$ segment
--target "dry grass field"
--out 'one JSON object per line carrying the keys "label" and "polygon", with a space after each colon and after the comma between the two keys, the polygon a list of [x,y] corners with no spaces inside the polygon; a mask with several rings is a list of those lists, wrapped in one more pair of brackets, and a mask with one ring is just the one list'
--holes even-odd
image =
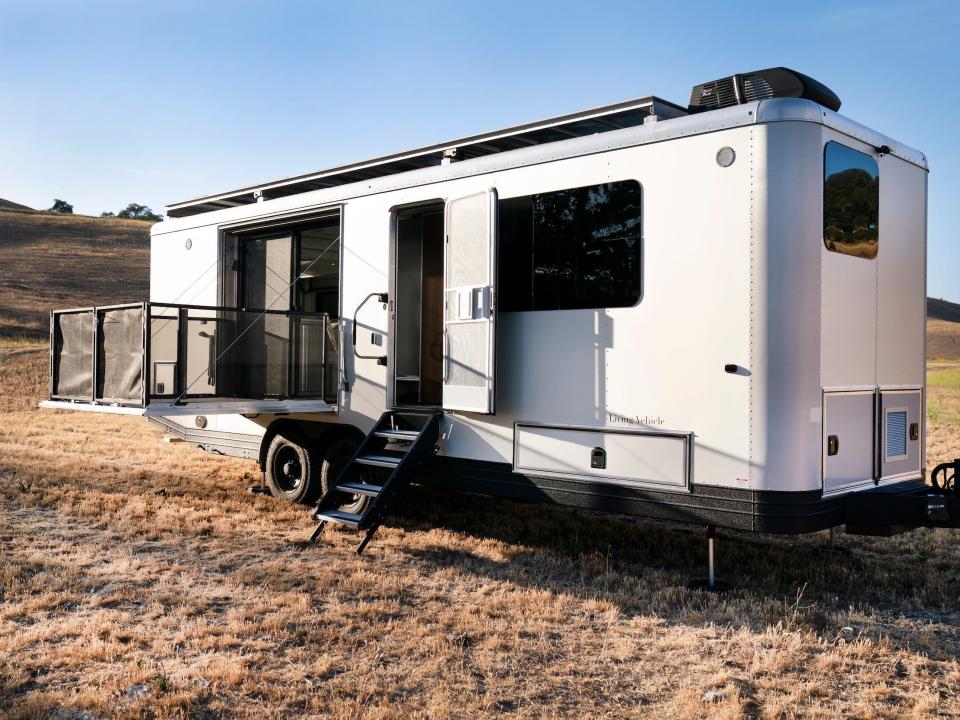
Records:
{"label": "dry grass field", "polygon": [[[318,545],[304,543],[313,528],[305,510],[245,492],[257,469],[253,463],[208,455],[182,443],[169,444],[140,418],[36,410],[46,391],[46,348],[29,337],[44,334],[42,318],[7,314],[11,307],[30,308],[31,298],[20,299],[7,262],[41,262],[0,238],[0,318],[20,340],[0,339],[0,718],[75,720],[102,718],[469,718],[494,715],[521,718],[899,718],[960,717],[960,532],[921,530],[888,539],[844,537],[831,549],[826,533],[802,537],[756,536],[720,531],[717,572],[736,588],[723,596],[687,589],[687,579],[705,574],[703,529],[465,496],[445,497],[413,489],[361,558],[354,556],[355,533],[327,528]],[[960,357],[958,352],[930,368],[930,459],[960,456]],[[72,304],[110,297],[118,288],[100,285],[95,296]],[[115,276],[105,257],[99,273]],[[47,295],[43,307],[62,303]]]}
{"label": "dry grass field", "polygon": [[[686,589],[687,579],[704,574],[704,544],[700,529],[477,498],[437,496],[414,490],[361,559],[354,555],[355,534],[327,529],[319,545],[304,544],[312,528],[305,511],[244,492],[256,469],[248,462],[206,455],[184,444],[168,444],[139,418],[35,410],[45,390],[46,354],[28,341],[0,345],[0,717],[62,719],[216,717],[464,718],[491,715],[522,717],[911,718],[960,716],[960,550],[957,532],[921,530],[890,539],[843,537],[840,549],[830,549],[825,534],[803,537],[754,537],[723,531],[718,544],[718,572],[737,589],[719,596]],[[945,418],[930,426],[939,457],[959,453],[960,384],[943,381]]]}

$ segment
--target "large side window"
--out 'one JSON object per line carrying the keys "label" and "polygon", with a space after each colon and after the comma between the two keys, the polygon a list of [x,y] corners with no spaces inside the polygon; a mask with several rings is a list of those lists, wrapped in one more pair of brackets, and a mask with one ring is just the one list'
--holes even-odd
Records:
{"label": "large side window", "polygon": [[499,204],[499,242],[498,310],[502,312],[623,307],[635,305],[641,298],[641,185],[635,181],[622,181],[502,200]]}
{"label": "large side window", "polygon": [[824,223],[823,238],[828,250],[867,259],[874,259],[878,254],[879,231],[879,170],[877,160],[873,157],[836,142],[831,141],[826,144],[824,155],[824,200],[823,211]]}

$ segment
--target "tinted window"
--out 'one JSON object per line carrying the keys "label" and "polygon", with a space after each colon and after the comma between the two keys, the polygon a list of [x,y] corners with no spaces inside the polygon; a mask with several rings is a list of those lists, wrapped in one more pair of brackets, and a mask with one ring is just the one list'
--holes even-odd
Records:
{"label": "tinted window", "polygon": [[824,243],[829,250],[868,259],[876,258],[878,252],[879,208],[879,175],[878,164],[875,158],[836,142],[830,142],[826,144],[824,160]]}
{"label": "tinted window", "polygon": [[499,204],[499,311],[512,311],[600,308],[632,306],[640,300],[641,290],[641,186],[635,181],[624,181],[503,200]]}

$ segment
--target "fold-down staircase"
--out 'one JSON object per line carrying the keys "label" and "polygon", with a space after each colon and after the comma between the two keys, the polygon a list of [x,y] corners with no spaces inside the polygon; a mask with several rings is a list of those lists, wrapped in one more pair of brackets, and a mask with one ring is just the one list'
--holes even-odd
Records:
{"label": "fold-down staircase", "polygon": [[[333,487],[314,509],[312,516],[319,523],[310,540],[315,540],[328,522],[366,531],[355,552],[361,554],[385,518],[387,507],[396,494],[409,484],[424,461],[435,453],[439,436],[441,412],[389,411],[384,413],[372,431],[366,436],[353,457],[340,474]],[[354,504],[358,497],[368,497],[369,501],[356,513],[343,510],[344,505]]]}

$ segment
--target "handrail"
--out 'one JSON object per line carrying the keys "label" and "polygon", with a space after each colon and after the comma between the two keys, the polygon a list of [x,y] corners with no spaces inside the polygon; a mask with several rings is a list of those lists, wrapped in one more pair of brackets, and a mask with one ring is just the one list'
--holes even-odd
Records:
{"label": "handrail", "polygon": [[225,306],[184,304],[149,301],[150,306],[175,309],[204,310],[226,312],[241,312],[263,314],[269,314],[289,316],[306,316],[313,317],[331,314],[324,312],[313,312],[298,310],[287,310],[256,308],[241,306]]}
{"label": "handrail", "polygon": [[359,312],[366,303],[374,297],[378,298],[378,301],[384,304],[388,303],[388,294],[374,292],[366,296],[356,308],[353,316],[352,331],[352,345],[355,357],[362,359],[372,359],[377,361],[378,365],[386,366],[387,362],[387,355],[362,355],[357,350],[357,320]]}
{"label": "handrail", "polygon": [[[223,306],[173,303],[145,301],[148,306],[155,307],[194,310],[204,310],[228,312],[241,312],[304,316],[330,315],[325,312],[313,312],[298,310],[283,310],[256,308],[251,308],[240,306]],[[97,310],[133,309],[144,306],[144,301],[138,302],[56,309],[50,311],[56,314],[72,314]]]}

